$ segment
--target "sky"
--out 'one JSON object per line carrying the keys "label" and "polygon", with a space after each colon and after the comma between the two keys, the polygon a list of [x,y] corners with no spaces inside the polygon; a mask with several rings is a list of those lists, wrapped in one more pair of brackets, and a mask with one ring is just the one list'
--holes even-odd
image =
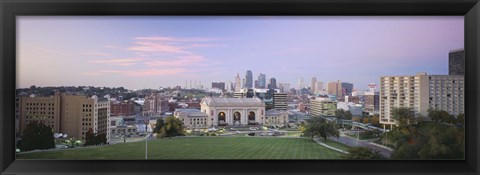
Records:
{"label": "sky", "polygon": [[237,72],[244,79],[247,70],[251,70],[255,81],[260,73],[266,74],[267,82],[272,77],[276,78],[277,83],[290,83],[292,87],[296,87],[300,78],[304,79],[306,85],[310,86],[312,77],[325,83],[338,80],[355,84],[353,89],[364,90],[368,88],[368,83],[379,83],[380,76],[403,75],[414,75],[418,72],[426,72],[430,74],[448,74],[448,51],[464,47],[464,16],[296,16],[216,16],[139,16],[133,17],[111,16],[19,16],[17,20],[17,88],[35,86],[71,86],[124,87],[128,89],[136,89],[181,86],[190,86],[190,81],[200,83],[207,88],[211,88],[211,82],[234,82]]}

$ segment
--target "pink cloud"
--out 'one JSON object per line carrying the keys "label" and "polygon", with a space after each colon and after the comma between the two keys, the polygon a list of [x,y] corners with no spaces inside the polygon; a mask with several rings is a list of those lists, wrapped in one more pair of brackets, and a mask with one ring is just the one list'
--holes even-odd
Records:
{"label": "pink cloud", "polygon": [[158,60],[147,62],[145,62],[145,65],[152,67],[159,67],[163,66],[170,67],[177,67],[190,65],[205,61],[206,61],[205,57],[198,55],[187,55],[183,56],[178,56],[179,59],[177,60]]}
{"label": "pink cloud", "polygon": [[91,51],[93,52],[86,52],[81,54],[88,55],[103,56],[110,56],[110,54],[108,53],[101,52],[95,51]]}
{"label": "pink cloud", "polygon": [[119,59],[111,59],[95,60],[90,62],[93,63],[98,63],[114,65],[123,66],[128,66],[136,64],[139,62],[143,61],[143,59],[139,58],[126,58],[122,59],[123,58]]}
{"label": "pink cloud", "polygon": [[165,41],[182,42],[205,42],[217,40],[218,39],[212,38],[203,38],[199,37],[185,38],[180,38],[164,37],[153,36],[149,37],[137,37],[134,39],[139,40],[157,41]]}
{"label": "pink cloud", "polygon": [[135,51],[156,52],[171,53],[189,53],[182,48],[183,47],[169,45],[167,44],[162,44],[150,42],[135,42],[136,46],[130,47],[126,50]]}

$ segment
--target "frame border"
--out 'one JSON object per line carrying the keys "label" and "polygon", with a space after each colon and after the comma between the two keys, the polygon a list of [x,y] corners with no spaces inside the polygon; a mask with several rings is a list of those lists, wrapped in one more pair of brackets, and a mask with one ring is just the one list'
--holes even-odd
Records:
{"label": "frame border", "polygon": [[52,160],[15,160],[14,125],[16,77],[15,47],[16,43],[16,26],[15,17],[21,15],[54,15],[63,15],[98,16],[111,15],[115,16],[134,15],[247,15],[271,15],[282,16],[291,15],[295,16],[316,15],[338,15],[342,16],[351,15],[408,15],[433,15],[437,16],[448,15],[465,15],[465,73],[465,108],[466,116],[479,116],[479,90],[478,83],[480,79],[479,63],[480,53],[480,5],[477,0],[319,0],[228,0],[157,0],[106,0],[102,1],[86,0],[0,0],[0,36],[2,40],[0,44],[0,85],[0,174],[52,174],[56,173],[67,174],[139,174],[143,173],[182,174],[316,174],[421,174],[478,174],[480,167],[479,160],[480,156],[478,140],[480,123],[477,117],[466,118],[466,157],[465,161],[404,161],[396,160],[388,161],[366,160],[361,161],[341,160],[206,160],[199,161],[191,160],[172,161],[154,160],[121,161],[117,160],[74,161]]}

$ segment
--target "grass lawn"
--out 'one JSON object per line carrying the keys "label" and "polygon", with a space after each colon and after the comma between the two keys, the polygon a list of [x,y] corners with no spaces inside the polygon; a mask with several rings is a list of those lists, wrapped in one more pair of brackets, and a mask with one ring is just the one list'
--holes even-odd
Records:
{"label": "grass lawn", "polygon": [[[167,139],[157,139],[148,142],[148,158],[151,159],[340,159],[343,154],[324,147],[306,138],[259,137],[226,137],[219,136],[215,137],[187,137]],[[67,150],[37,152],[21,154],[17,154],[17,159],[101,159],[120,160],[145,159],[145,142],[133,142],[99,147],[84,148]]]}

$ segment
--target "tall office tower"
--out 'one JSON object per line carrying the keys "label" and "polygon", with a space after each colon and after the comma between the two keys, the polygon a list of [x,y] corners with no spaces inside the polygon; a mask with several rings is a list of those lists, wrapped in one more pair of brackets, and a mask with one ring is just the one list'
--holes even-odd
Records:
{"label": "tall office tower", "polygon": [[327,93],[330,95],[334,95],[338,98],[336,99],[343,99],[343,96],[341,84],[342,84],[340,80],[336,81],[338,82],[329,82],[327,86]]}
{"label": "tall office tower", "polygon": [[317,80],[316,77],[312,77],[311,84],[311,93],[314,94],[315,94],[316,90],[316,84]]}
{"label": "tall office tower", "polygon": [[259,88],[258,81],[259,80],[255,80],[254,83],[254,88]]}
{"label": "tall office tower", "polygon": [[277,86],[276,79],[272,77],[270,80],[268,87],[270,89],[277,89]]}
{"label": "tall office tower", "polygon": [[429,85],[430,89],[429,96],[429,107],[434,109],[444,110],[453,115],[464,114],[464,75],[429,75]]}
{"label": "tall office tower", "polygon": [[253,76],[251,71],[249,70],[247,70],[245,77],[245,82],[246,80],[245,84],[245,88],[253,88]]}
{"label": "tall office tower", "polygon": [[319,94],[323,92],[323,82],[319,81],[317,81],[315,87],[315,93],[313,94]]}
{"label": "tall office tower", "polygon": [[234,92],[239,92],[242,87],[241,80],[239,75],[237,72],[237,75],[235,79],[235,83]]}
{"label": "tall office tower", "polygon": [[342,82],[341,84],[342,90],[342,96],[344,96],[351,95],[352,93],[353,88],[353,84],[351,83],[346,82]]}
{"label": "tall office tower", "polygon": [[425,73],[418,73],[414,76],[385,76],[381,77],[380,82],[380,107],[379,111],[380,115],[380,123],[383,124],[393,125],[397,122],[391,117],[391,112],[393,108],[404,107],[411,108],[416,115],[427,116],[427,111],[429,107],[429,76]]}
{"label": "tall office tower", "polygon": [[101,98],[96,96],[88,97],[86,96],[70,95],[55,93],[54,96],[48,97],[20,97],[20,132],[23,132],[27,124],[33,121],[41,122],[52,128],[53,132],[67,134],[69,138],[75,137],[76,138],[85,139],[85,136],[89,129],[92,129],[94,133],[105,133],[108,141],[110,137],[110,131],[108,130],[110,113],[110,98]]}
{"label": "tall office tower", "polygon": [[266,74],[264,74],[260,73],[258,77],[258,88],[264,89],[265,87],[266,89]]}
{"label": "tall office tower", "polygon": [[304,80],[303,78],[300,78],[298,82],[298,89],[300,90],[304,88],[305,87]]}
{"label": "tall office tower", "polygon": [[463,48],[460,49],[452,50],[449,52],[449,75],[464,75],[465,57],[465,52]]}
{"label": "tall office tower", "polygon": [[244,77],[242,80],[242,88],[246,88],[246,79]]}

